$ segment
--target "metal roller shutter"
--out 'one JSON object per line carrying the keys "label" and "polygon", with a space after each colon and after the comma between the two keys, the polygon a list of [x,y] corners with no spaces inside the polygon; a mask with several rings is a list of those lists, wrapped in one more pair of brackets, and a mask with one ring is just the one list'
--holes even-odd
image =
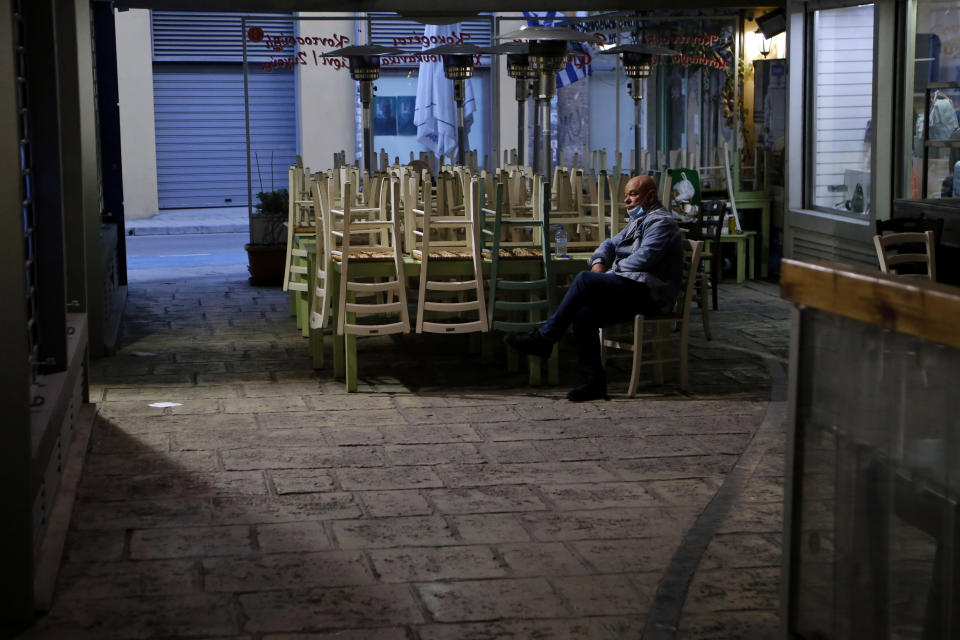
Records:
{"label": "metal roller shutter", "polygon": [[[229,64],[189,65],[175,64],[154,64],[154,93],[159,205],[161,209],[247,205],[247,173],[242,66]],[[291,71],[277,70],[271,73],[251,68],[249,73],[251,148],[253,192],[287,187],[287,168],[295,161],[297,141],[296,136],[294,75]]]}
{"label": "metal roller shutter", "polygon": [[[153,11],[153,74],[159,209],[247,206],[247,162],[240,18],[236,15]],[[295,74],[289,68],[278,68],[271,72],[262,71],[255,55],[250,55],[249,76],[251,155],[254,202],[258,191],[285,188],[287,184],[287,169],[295,160],[297,150]],[[293,21],[262,21],[266,33],[293,34]]]}

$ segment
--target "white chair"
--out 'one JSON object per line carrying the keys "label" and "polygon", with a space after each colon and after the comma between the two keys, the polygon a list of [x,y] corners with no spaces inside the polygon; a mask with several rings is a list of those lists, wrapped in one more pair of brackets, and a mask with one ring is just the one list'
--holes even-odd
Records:
{"label": "white chair", "polygon": [[[672,310],[664,314],[637,314],[634,319],[632,334],[618,334],[615,327],[600,328],[601,355],[605,363],[608,357],[608,350],[613,348],[632,352],[632,368],[627,394],[629,398],[635,395],[639,380],[639,373],[642,365],[655,365],[655,381],[659,384],[663,382],[663,364],[677,362],[680,368],[680,388],[686,391],[688,380],[687,364],[688,358],[688,331],[692,297],[696,287],[703,242],[694,240],[683,240],[686,245],[683,286]],[[673,356],[666,354],[666,345],[670,342],[679,342],[679,355]],[[643,358],[644,345],[650,345],[653,351],[652,358]],[[653,330],[648,337],[646,331],[648,327]],[[679,323],[679,330],[674,333],[674,327]]]}

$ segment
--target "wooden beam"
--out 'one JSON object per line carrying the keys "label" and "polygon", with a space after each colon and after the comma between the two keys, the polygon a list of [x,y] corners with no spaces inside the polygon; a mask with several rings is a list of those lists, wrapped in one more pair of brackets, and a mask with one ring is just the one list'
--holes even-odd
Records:
{"label": "wooden beam", "polygon": [[803,305],[956,348],[960,348],[960,334],[958,320],[960,316],[960,288],[942,284],[912,279],[906,280],[866,268],[830,261],[804,262],[786,259],[781,263],[781,297],[799,305]]}

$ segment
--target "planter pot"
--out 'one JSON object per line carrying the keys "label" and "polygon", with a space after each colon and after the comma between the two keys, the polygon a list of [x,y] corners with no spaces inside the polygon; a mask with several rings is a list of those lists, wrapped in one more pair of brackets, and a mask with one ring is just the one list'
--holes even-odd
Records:
{"label": "planter pot", "polygon": [[286,244],[271,244],[267,245],[251,244],[246,244],[245,249],[248,254],[248,267],[250,274],[249,282],[254,285],[273,286],[278,286],[283,284],[286,251]]}

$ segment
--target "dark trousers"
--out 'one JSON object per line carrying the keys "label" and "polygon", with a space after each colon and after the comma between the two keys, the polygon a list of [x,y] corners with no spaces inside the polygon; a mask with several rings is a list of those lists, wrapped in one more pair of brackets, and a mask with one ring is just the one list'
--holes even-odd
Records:
{"label": "dark trousers", "polygon": [[600,353],[599,328],[631,320],[637,313],[649,313],[656,310],[658,305],[652,300],[645,284],[615,274],[585,271],[578,274],[555,312],[539,329],[541,335],[554,342],[558,342],[572,323],[578,353],[578,369],[585,383],[592,384],[606,384]]}

